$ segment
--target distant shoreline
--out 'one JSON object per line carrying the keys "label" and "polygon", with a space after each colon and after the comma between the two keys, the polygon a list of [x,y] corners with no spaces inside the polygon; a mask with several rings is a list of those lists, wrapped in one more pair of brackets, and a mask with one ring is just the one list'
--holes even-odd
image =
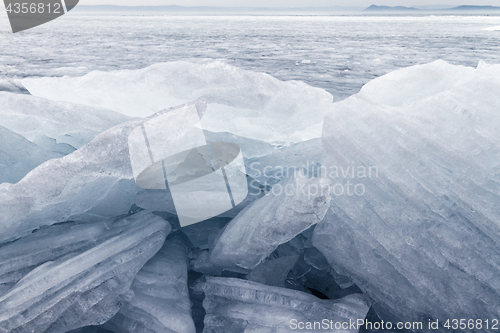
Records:
{"label": "distant shoreline", "polygon": [[[500,16],[500,7],[496,6],[471,6],[473,5],[455,7],[449,6],[433,6],[411,7],[398,6],[394,7],[382,6],[373,5],[367,8],[363,7],[297,7],[293,8],[279,7],[226,7],[204,6],[190,7],[173,5],[165,6],[132,6],[110,5],[77,5],[72,12],[81,14],[88,13],[109,13],[127,15],[201,15],[213,16],[232,15],[281,16],[368,16],[427,16],[431,15],[444,16],[454,15],[463,16]],[[5,12],[5,7],[0,5],[0,12]]]}
{"label": "distant shoreline", "polygon": [[222,7],[200,6],[196,7],[174,6],[130,6],[108,5],[79,5],[73,10],[76,12],[98,12],[129,13],[165,14],[230,15],[297,15],[353,15],[357,16],[398,15],[426,16],[431,15],[500,15],[500,7],[488,6],[462,6],[447,8],[432,8],[426,7],[420,8],[399,6],[395,7],[379,6],[373,5],[367,8],[363,7],[306,7],[288,8],[282,7],[278,8],[248,7]]}

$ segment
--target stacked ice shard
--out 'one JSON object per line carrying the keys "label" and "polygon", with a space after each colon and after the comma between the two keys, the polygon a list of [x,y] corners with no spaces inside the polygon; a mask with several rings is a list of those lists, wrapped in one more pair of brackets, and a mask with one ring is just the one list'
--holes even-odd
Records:
{"label": "stacked ice shard", "polygon": [[[300,332],[357,332],[357,329],[335,329],[334,323],[344,323],[355,322],[359,319],[364,319],[369,309],[369,300],[361,294],[354,294],[338,300],[322,300],[308,294],[288,289],[273,287],[239,279],[209,277],[202,287],[205,294],[204,306],[206,310],[204,333],[263,332],[273,332],[280,333],[291,332],[301,327]],[[308,323],[313,325],[308,328]]]}
{"label": "stacked ice shard", "polygon": [[[40,236],[34,234],[18,241],[0,248],[2,254],[3,268],[14,271],[18,267],[24,270],[22,266],[38,265],[11,288],[0,296],[0,331],[5,332],[58,332],[63,333],[85,326],[103,324],[117,313],[123,301],[133,296],[129,289],[133,279],[141,268],[161,247],[170,229],[169,224],[161,218],[147,212],[142,212],[127,218],[121,219],[110,224],[103,230],[102,223],[91,226],[74,226],[78,231],[71,230],[73,226],[65,226],[64,231],[57,227],[52,227],[55,232],[60,231],[58,243],[51,252],[40,246],[43,241],[50,242],[54,236],[49,231]],[[18,247],[22,247],[22,251],[15,251]],[[96,244],[90,247],[92,240]]]}
{"label": "stacked ice shard", "polygon": [[[500,66],[489,66],[481,62],[476,70],[437,61],[431,64],[400,70],[370,82],[355,96],[336,104],[326,116],[323,140],[323,167],[334,183],[344,184],[348,181],[361,185],[357,194],[335,196],[324,221],[314,230],[313,243],[326,257],[334,269],[351,277],[362,290],[374,300],[374,306],[382,319],[412,321],[440,319],[443,324],[448,319],[459,318],[491,320],[498,317],[500,308],[500,168]],[[345,177],[333,171],[335,167],[354,168],[356,173]],[[374,166],[378,171],[370,176],[357,173]]]}
{"label": "stacked ice shard", "polygon": [[290,240],[313,225],[321,221],[328,209],[331,199],[329,181],[325,178],[309,178],[305,173],[299,173],[277,184],[272,191],[243,210],[226,226],[222,234],[215,243],[209,254],[209,260],[214,266],[229,270],[252,269],[267,258],[278,246]]}
{"label": "stacked ice shard", "polygon": [[[128,122],[101,133],[92,142],[64,158],[52,160],[35,169],[21,181],[15,184],[0,184],[0,209],[6,213],[0,216],[0,241],[20,237],[42,226],[70,220],[92,221],[126,214],[132,205],[140,202],[136,196],[140,191],[134,180],[129,151],[129,134],[148,120],[142,119]],[[168,192],[154,192],[147,195],[148,200],[163,200]],[[196,109],[198,104],[193,103],[183,107]],[[167,209],[173,205],[165,200],[163,207]],[[172,108],[162,113],[175,112],[178,108]]]}
{"label": "stacked ice shard", "polygon": [[104,325],[106,329],[121,333],[154,333],[158,332],[181,333],[195,333],[194,321],[191,317],[191,306],[187,283],[188,268],[187,263],[187,245],[180,235],[175,235],[166,241],[161,250],[150,260],[144,266],[136,276],[130,288],[134,295],[130,300],[124,303],[117,315]]}
{"label": "stacked ice shard", "polygon": [[[11,172],[19,165],[33,166],[46,160],[49,153],[65,155],[71,142],[86,143],[102,130],[127,118],[105,111],[102,107],[122,112],[133,110],[146,114],[204,96],[208,107],[199,127],[207,142],[227,142],[241,147],[249,194],[238,206],[201,223],[182,228],[173,197],[161,176],[161,188],[138,188],[131,161],[130,134],[148,122],[160,129],[154,118],[185,110],[202,115],[203,100],[163,111],[149,118],[132,120],[105,131],[73,153],[38,166],[16,184],[0,184],[0,332],[65,332],[80,333],[115,332],[291,332],[294,318],[299,322],[344,321],[363,319],[372,303],[368,318],[411,322],[453,318],[496,319],[500,311],[499,257],[500,229],[500,130],[500,67],[481,63],[476,70],[440,62],[400,70],[370,82],[356,96],[330,106],[330,95],[296,82],[281,82],[263,74],[250,73],[219,63],[195,64],[182,63],[162,64],[138,71],[94,72],[82,78],[24,79],[30,91],[42,97],[29,96],[19,82],[2,83],[9,92],[0,93],[6,107],[3,112],[0,148],[9,164],[0,162],[0,171]],[[175,121],[168,132],[155,131],[155,142],[161,145],[163,139],[176,142],[176,148],[182,148],[185,124]],[[147,169],[156,150],[150,144],[142,152]],[[176,178],[197,175],[197,169],[174,170]],[[208,153],[198,151],[189,156],[208,164]],[[207,202],[192,199],[193,209],[206,208]],[[25,154],[18,154],[12,143],[18,144]],[[176,232],[165,242],[172,225]],[[327,110],[322,137],[320,129]],[[80,120],[81,112],[92,115]]]}

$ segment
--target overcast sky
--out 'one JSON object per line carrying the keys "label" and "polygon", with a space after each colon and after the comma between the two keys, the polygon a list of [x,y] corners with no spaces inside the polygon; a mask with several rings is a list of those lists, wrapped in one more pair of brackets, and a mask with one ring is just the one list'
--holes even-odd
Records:
{"label": "overcast sky", "polygon": [[80,0],[80,4],[85,5],[100,5],[104,4],[125,5],[139,6],[150,5],[171,5],[194,6],[232,6],[255,7],[301,7],[332,6],[368,6],[372,4],[393,6],[400,5],[406,6],[429,5],[466,5],[496,5],[500,6],[500,0],[415,0],[411,1],[407,0],[250,0],[158,0]]}

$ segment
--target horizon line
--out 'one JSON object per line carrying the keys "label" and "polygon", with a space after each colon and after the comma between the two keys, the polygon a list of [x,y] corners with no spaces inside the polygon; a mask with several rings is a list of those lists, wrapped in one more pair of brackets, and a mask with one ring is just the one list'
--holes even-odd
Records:
{"label": "horizon line", "polygon": [[411,6],[407,5],[405,6],[399,5],[395,6],[377,5],[373,4],[369,6],[342,6],[338,5],[330,6],[296,6],[292,7],[274,6],[270,7],[254,6],[205,6],[207,5],[197,6],[171,5],[124,5],[108,4],[84,5],[82,4],[77,7],[109,7],[132,8],[184,8],[188,9],[207,8],[234,9],[285,9],[283,10],[292,9],[335,9],[333,8],[367,9],[373,7],[392,9],[406,8],[404,9],[436,10],[434,9],[427,9],[432,7],[446,9],[456,9],[468,7],[473,8],[489,9],[498,8],[500,9],[500,6],[490,5],[445,5],[447,4],[439,5],[417,5]]}
{"label": "horizon line", "polygon": [[[440,5],[394,6],[377,5],[373,4],[367,7],[363,6],[341,6],[337,5],[331,6],[312,6],[290,7],[277,6],[273,7],[251,6],[194,6],[172,5],[131,5],[109,4],[97,4],[91,5],[85,4],[81,4],[75,7],[76,11],[80,10],[109,11],[113,9],[122,10],[145,10],[149,11],[157,9],[161,9],[175,11],[179,12],[184,11],[193,11],[197,10],[202,11],[249,11],[253,12],[260,11],[282,12],[291,11],[295,12],[300,11],[310,12],[315,11],[319,12],[323,11],[338,12],[361,12],[373,14],[380,13],[424,13],[439,12],[443,13],[449,11],[467,12],[496,11],[500,10],[500,6],[490,5],[450,5],[444,4]],[[0,11],[5,11],[4,6],[0,6]]]}

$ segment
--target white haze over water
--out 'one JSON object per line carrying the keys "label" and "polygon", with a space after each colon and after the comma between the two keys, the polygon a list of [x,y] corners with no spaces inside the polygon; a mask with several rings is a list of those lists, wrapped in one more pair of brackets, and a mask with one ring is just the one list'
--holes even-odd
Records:
{"label": "white haze over water", "polygon": [[0,20],[0,79],[39,76],[79,76],[95,70],[139,69],[156,63],[180,60],[201,61],[205,59],[219,59],[238,67],[269,74],[282,80],[299,80],[328,91],[338,100],[356,93],[368,81],[399,68],[443,59],[453,64],[475,67],[480,59],[490,63],[498,63],[500,17],[474,16],[379,17],[357,16],[135,16],[69,14],[45,25],[13,35],[7,20]]}

